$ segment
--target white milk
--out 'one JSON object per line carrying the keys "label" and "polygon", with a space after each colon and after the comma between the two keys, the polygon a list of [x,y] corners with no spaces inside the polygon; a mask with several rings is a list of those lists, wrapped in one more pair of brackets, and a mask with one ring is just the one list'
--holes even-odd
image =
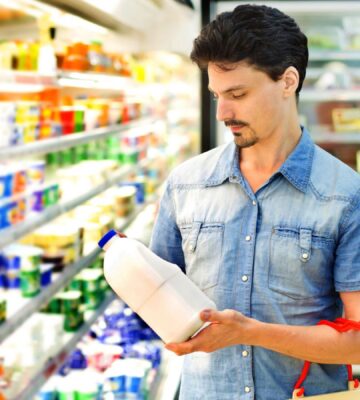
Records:
{"label": "white milk", "polygon": [[181,271],[179,267],[160,258],[141,243],[133,239],[119,237],[115,231],[109,231],[98,244],[106,251],[104,258],[104,273],[106,280],[119,297],[155,331],[165,343],[186,341],[200,329],[206,324],[200,319],[199,314],[203,309],[216,309],[215,304]]}

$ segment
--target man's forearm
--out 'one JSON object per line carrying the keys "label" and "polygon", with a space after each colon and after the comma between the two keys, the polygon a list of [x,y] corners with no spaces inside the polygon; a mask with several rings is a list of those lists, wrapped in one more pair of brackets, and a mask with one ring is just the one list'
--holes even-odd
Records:
{"label": "man's forearm", "polygon": [[197,351],[210,352],[218,350],[228,346],[241,345],[259,346],[271,350],[296,358],[318,363],[331,364],[360,364],[360,331],[351,331],[340,333],[328,326],[296,326],[266,323],[245,316],[237,311],[231,310],[218,311],[214,310],[204,310],[200,315],[203,322],[212,322],[209,326],[186,342],[167,344],[167,348],[179,355],[183,355]]}
{"label": "man's forearm", "polygon": [[360,332],[356,331],[351,331],[340,333],[330,327],[324,326],[295,326],[265,323],[257,321],[254,321],[249,323],[253,325],[251,329],[252,333],[251,345],[263,347],[289,356],[318,363],[335,364],[360,364]]}

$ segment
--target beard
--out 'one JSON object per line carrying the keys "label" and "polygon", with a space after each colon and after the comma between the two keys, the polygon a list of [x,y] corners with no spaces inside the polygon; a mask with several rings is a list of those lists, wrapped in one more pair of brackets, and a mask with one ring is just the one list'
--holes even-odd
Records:
{"label": "beard", "polygon": [[255,131],[250,127],[248,123],[238,120],[229,120],[225,122],[225,127],[229,127],[233,126],[242,128],[240,132],[232,132],[234,136],[234,141],[235,145],[239,148],[247,148],[252,146],[256,144],[259,140],[259,139]]}

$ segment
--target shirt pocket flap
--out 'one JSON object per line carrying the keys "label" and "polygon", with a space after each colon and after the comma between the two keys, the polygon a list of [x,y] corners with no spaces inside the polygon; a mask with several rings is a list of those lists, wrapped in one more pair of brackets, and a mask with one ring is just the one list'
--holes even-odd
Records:
{"label": "shirt pocket flap", "polygon": [[182,245],[185,259],[186,273],[189,277],[200,289],[205,290],[217,285],[218,283],[222,257],[223,244],[224,224],[216,222],[209,222],[195,221],[190,224],[180,226],[182,237]]}

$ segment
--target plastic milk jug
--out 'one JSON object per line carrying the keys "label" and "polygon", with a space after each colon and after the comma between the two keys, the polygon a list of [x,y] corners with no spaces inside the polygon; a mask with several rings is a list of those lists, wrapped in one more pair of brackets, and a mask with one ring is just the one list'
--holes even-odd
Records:
{"label": "plastic milk jug", "polygon": [[179,267],[160,258],[137,240],[121,237],[112,229],[99,241],[99,246],[105,250],[104,263],[104,274],[107,281],[117,295],[155,331],[165,343],[174,342],[181,342],[188,339],[208,324],[201,320],[199,314],[201,310],[209,308],[216,309],[215,304],[183,273]]}

